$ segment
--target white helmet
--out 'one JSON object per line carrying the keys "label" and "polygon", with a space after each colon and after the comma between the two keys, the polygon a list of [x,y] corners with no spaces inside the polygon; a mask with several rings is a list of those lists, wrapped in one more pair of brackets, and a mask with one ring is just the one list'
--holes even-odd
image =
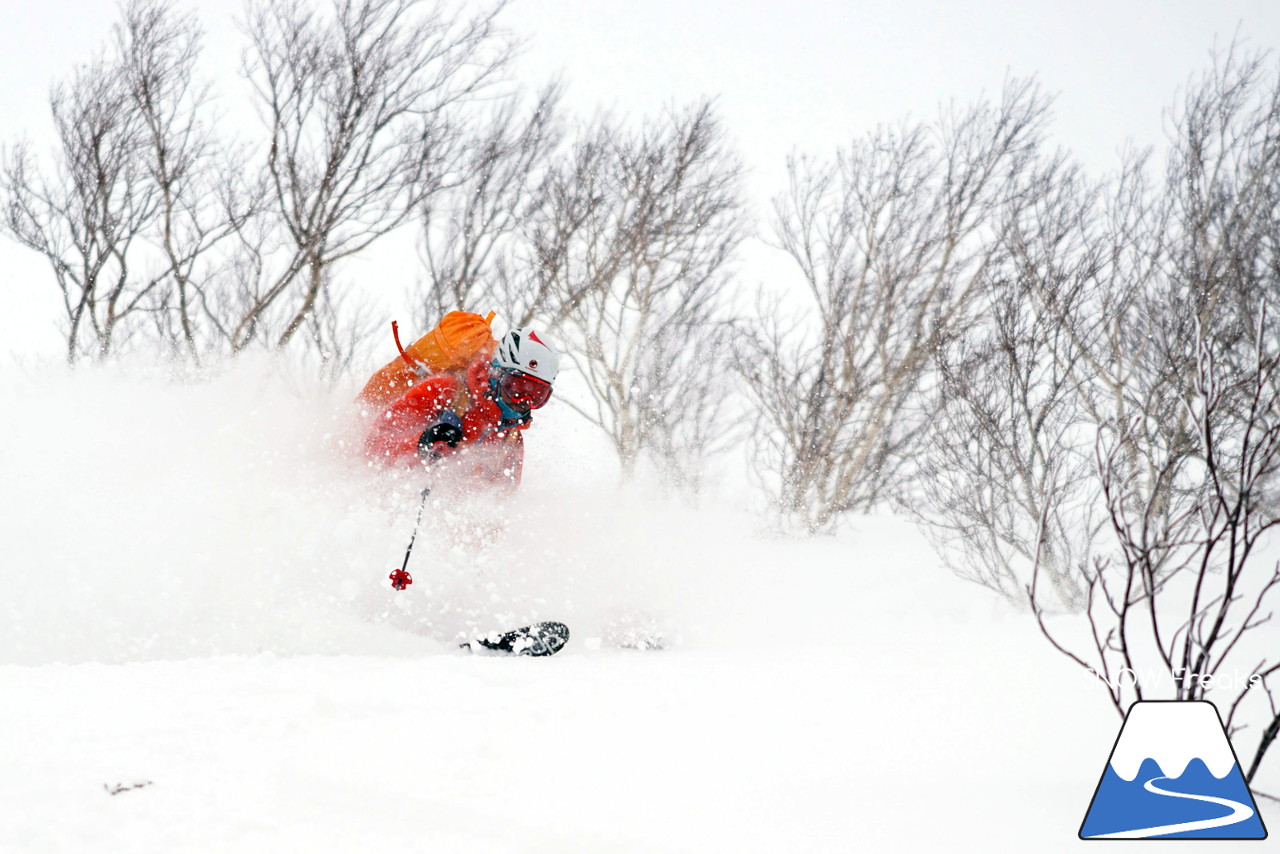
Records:
{"label": "white helmet", "polygon": [[524,373],[545,381],[549,384],[554,382],[559,366],[559,355],[557,350],[535,331],[535,327],[525,327],[507,332],[502,338],[496,350],[494,360],[499,367]]}

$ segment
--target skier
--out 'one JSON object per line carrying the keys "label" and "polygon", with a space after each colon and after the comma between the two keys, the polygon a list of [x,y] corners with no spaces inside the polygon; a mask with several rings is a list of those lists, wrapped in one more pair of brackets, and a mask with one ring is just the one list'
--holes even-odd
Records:
{"label": "skier", "polygon": [[533,326],[507,331],[493,351],[483,350],[460,371],[431,373],[399,396],[376,417],[365,439],[366,454],[388,465],[415,467],[446,460],[472,485],[493,485],[513,490],[519,485],[523,460],[523,432],[532,422],[532,411],[548,403],[560,361],[556,348]]}

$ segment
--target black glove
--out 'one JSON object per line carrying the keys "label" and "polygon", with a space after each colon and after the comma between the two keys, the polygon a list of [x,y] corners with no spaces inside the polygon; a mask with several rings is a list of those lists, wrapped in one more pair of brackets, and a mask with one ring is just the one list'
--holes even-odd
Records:
{"label": "black glove", "polygon": [[419,452],[426,459],[432,460],[440,458],[440,453],[436,446],[442,442],[451,448],[455,448],[464,440],[464,433],[460,421],[457,416],[450,412],[438,422],[427,428],[421,435],[418,441]]}

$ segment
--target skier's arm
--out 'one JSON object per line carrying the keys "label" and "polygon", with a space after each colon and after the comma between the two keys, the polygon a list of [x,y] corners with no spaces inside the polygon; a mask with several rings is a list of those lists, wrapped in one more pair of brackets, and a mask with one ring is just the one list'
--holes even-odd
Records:
{"label": "skier's arm", "polygon": [[459,386],[458,380],[452,376],[442,375],[430,378],[415,386],[390,405],[376,420],[366,439],[366,451],[370,456],[400,463],[416,463],[421,459],[420,450],[424,433],[437,424],[456,394]]}

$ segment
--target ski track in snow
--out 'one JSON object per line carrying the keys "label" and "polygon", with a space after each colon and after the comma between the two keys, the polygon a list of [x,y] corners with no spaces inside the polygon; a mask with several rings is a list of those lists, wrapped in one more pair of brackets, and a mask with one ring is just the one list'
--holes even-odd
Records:
{"label": "ski track in snow", "polygon": [[1230,814],[1218,818],[1192,821],[1087,837],[1089,839],[1133,839],[1153,837],[1229,826],[1249,819],[1255,814],[1252,808],[1238,801],[1212,796],[1182,793],[1161,788],[1155,785],[1158,780],[1173,779],[1166,777],[1156,777],[1144,783],[1144,789],[1154,794],[1215,804],[1226,807],[1232,810]]}

